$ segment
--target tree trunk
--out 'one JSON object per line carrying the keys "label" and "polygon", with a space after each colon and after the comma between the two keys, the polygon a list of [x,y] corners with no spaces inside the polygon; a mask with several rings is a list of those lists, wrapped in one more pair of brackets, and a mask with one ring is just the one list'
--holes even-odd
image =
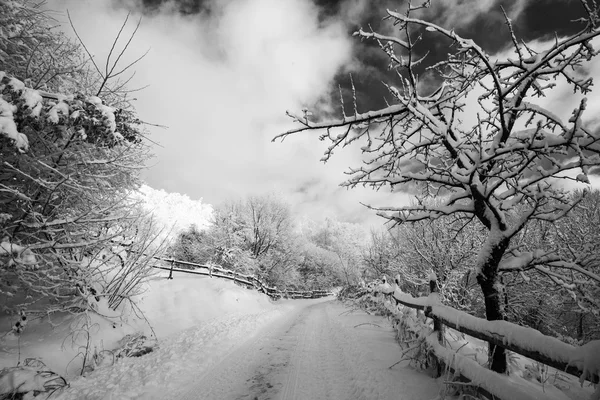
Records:
{"label": "tree trunk", "polygon": [[578,340],[583,340],[584,338],[584,331],[583,327],[584,317],[584,313],[578,313],[578,317],[577,336]]}
{"label": "tree trunk", "polygon": [[[505,320],[503,300],[502,286],[499,280],[498,269],[501,260],[509,244],[509,240],[505,238],[494,244],[488,247],[489,253],[483,260],[477,279],[482,291],[484,297],[486,313],[486,317],[488,321],[501,320]],[[507,373],[507,366],[506,353],[504,348],[489,343],[489,347],[490,369],[498,373]]]}
{"label": "tree trunk", "polygon": [[[497,290],[496,279],[492,281],[484,278],[480,280],[481,274],[477,278],[483,293],[485,301],[486,317],[488,321],[499,320],[505,320],[501,299],[501,293]],[[507,370],[507,366],[505,349],[490,343],[489,346],[489,354],[491,362],[490,369],[499,373],[505,373]]]}

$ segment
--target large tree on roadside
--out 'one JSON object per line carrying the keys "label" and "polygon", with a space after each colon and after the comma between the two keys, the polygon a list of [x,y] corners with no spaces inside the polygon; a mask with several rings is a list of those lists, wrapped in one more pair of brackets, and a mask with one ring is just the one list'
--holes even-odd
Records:
{"label": "large tree on roadside", "polygon": [[[456,214],[465,215],[486,228],[485,240],[478,252],[475,269],[485,302],[487,320],[504,320],[502,289],[499,279],[501,271],[528,271],[542,274],[565,288],[579,285],[598,284],[598,276],[587,270],[578,254],[571,255],[543,249],[531,251],[511,247],[511,241],[532,221],[557,221],[568,213],[578,201],[555,184],[560,178],[587,182],[590,169],[600,165],[600,133],[582,120],[586,105],[585,95],[591,90],[592,81],[585,64],[597,54],[591,42],[600,34],[597,4],[581,0],[586,14],[578,23],[582,29],[567,38],[557,38],[544,48],[533,48],[518,39],[507,17],[505,34],[512,39],[514,53],[510,58],[495,60],[471,39],[462,37],[451,27],[445,28],[418,18],[419,10],[430,5],[430,0],[417,7],[409,1],[405,13],[387,10],[387,17],[399,31],[398,37],[362,30],[354,33],[362,39],[375,41],[389,59],[391,69],[397,73],[396,84],[386,84],[394,102],[385,108],[361,113],[354,107],[352,115],[346,115],[342,106],[342,119],[313,122],[308,111],[304,115],[288,113],[300,126],[277,136],[274,141],[305,130],[322,130],[321,139],[331,142],[323,160],[329,159],[335,150],[353,143],[362,143],[363,165],[350,170],[351,177],[344,186],[369,185],[376,189],[389,185],[394,190],[419,189],[423,199],[444,195],[439,203],[422,202],[409,206],[376,208],[380,215],[395,223],[414,222]],[[432,95],[422,91],[418,73],[423,71],[428,58],[419,57],[424,34],[452,42],[446,59],[429,67],[428,71],[442,83]],[[536,103],[540,97],[551,95],[557,84],[571,86],[575,107],[567,120]],[[507,370],[504,349],[490,344],[491,368],[499,373]],[[477,106],[475,116],[465,115],[466,103]],[[508,212],[520,203],[519,213],[508,218]]]}

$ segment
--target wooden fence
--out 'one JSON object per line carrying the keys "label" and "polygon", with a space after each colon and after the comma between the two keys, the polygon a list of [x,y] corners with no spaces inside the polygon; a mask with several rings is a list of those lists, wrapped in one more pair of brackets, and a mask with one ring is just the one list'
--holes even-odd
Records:
{"label": "wooden fence", "polygon": [[[166,258],[154,256],[154,259],[168,263],[170,266],[153,266],[153,268],[169,271],[169,275],[167,279],[173,279],[173,272],[208,276],[231,280],[238,283],[257,290],[266,294],[273,299],[286,298],[298,299],[305,298],[317,298],[334,295],[331,291],[320,290],[306,291],[280,290],[275,287],[269,287],[257,277],[240,273],[232,270],[226,269],[213,265],[206,265]],[[193,269],[188,269],[176,268],[177,265],[186,266]]]}
{"label": "wooden fence", "polygon": [[[578,348],[552,337],[544,335],[535,329],[525,327],[505,321],[488,321],[438,303],[436,294],[428,297],[414,298],[408,294],[403,293],[397,288],[399,282],[392,286],[385,282],[371,288],[366,292],[383,294],[383,298],[394,302],[396,312],[399,305],[423,311],[425,316],[433,320],[433,330],[426,339],[432,350],[432,354],[440,366],[444,366],[459,374],[463,380],[471,381],[478,390],[489,398],[510,400],[540,398],[528,388],[519,388],[509,381],[507,375],[497,373],[480,366],[475,360],[468,358],[445,346],[443,326],[447,326],[455,330],[522,355],[536,361],[595,384],[599,383],[598,371],[586,371],[584,362],[580,359],[574,360],[572,355],[585,353],[584,347]],[[437,281],[430,279],[430,289],[433,294],[437,291]],[[591,351],[597,351],[600,347],[592,345]],[[600,354],[590,354],[586,357],[600,357]],[[442,371],[438,368],[438,374]]]}

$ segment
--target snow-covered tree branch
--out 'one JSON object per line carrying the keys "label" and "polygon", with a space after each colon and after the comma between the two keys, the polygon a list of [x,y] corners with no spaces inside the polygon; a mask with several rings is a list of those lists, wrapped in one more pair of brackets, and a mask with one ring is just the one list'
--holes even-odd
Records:
{"label": "snow-covered tree branch", "polygon": [[[561,179],[589,183],[589,174],[600,165],[600,132],[584,120],[587,101],[584,96],[590,92],[592,81],[585,66],[595,56],[594,39],[600,35],[597,13],[590,13],[580,22],[580,31],[536,48],[519,40],[507,16],[507,32],[512,38],[513,54],[497,61],[471,39],[461,37],[456,31],[418,18],[422,8],[409,5],[405,13],[387,10],[387,17],[400,32],[398,37],[390,37],[361,29],[354,34],[362,40],[375,41],[388,58],[390,67],[397,74],[395,82],[385,84],[394,103],[384,108],[326,121],[311,120],[311,112],[288,113],[299,126],[274,137],[275,141],[303,131],[325,130],[320,139],[330,142],[323,160],[328,160],[336,149],[360,142],[363,165],[349,169],[350,178],[342,185],[349,187],[364,185],[379,189],[386,186],[394,190],[419,190],[421,199],[436,198],[442,202],[422,202],[418,205],[375,207],[383,217],[395,224],[470,213],[488,231],[476,259],[475,272],[485,300],[486,315],[489,320],[504,319],[503,288],[499,279],[503,265],[534,270],[561,284],[564,270],[576,271],[576,263],[564,260],[562,255],[527,257],[509,251],[511,240],[533,221],[558,222],[582,200],[570,195],[560,184]],[[541,97],[551,96],[557,85],[570,86],[572,91],[570,116],[562,117],[551,109],[538,104]],[[426,35],[452,41],[447,59],[427,66],[422,37]],[[491,368],[499,372],[507,371],[504,350],[491,345]],[[440,85],[432,94],[425,93],[419,77],[425,73]]]}
{"label": "snow-covered tree branch", "polygon": [[[139,171],[150,156],[143,125],[129,105],[126,94],[102,93],[103,98],[92,95],[97,77],[87,64],[86,57],[78,45],[71,42],[51,25],[52,19],[34,2],[22,0],[0,4],[0,56],[3,60],[0,76],[0,248],[0,268],[3,274],[0,295],[3,310],[9,312],[25,309],[29,312],[50,313],[56,311],[78,312],[88,310],[110,314],[139,287],[139,283],[149,272],[147,256],[157,249],[149,247],[155,230],[130,196],[139,186]],[[139,252],[130,254],[119,246],[125,241],[134,241],[126,249]],[[103,81],[103,88],[115,87],[115,81]]]}

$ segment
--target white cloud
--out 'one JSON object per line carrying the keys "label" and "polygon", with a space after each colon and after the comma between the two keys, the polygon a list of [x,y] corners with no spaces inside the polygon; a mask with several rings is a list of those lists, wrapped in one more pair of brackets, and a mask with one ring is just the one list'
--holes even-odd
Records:
{"label": "white cloud", "polygon": [[[351,155],[337,157],[325,166],[319,162],[325,145],[316,139],[317,132],[297,135],[283,143],[270,143],[272,137],[294,125],[285,115],[285,109],[297,110],[304,106],[313,107],[326,95],[335,73],[351,61],[353,37],[348,36],[341,20],[319,21],[318,10],[312,2],[305,0],[229,0],[212,2],[211,13],[182,17],[171,12],[145,18],[129,54],[130,60],[150,47],[152,52],[137,66],[136,85],[150,84],[149,88],[137,94],[136,109],[143,120],[169,126],[168,130],[153,129],[152,139],[162,143],[145,178],[152,187],[203,198],[213,205],[230,197],[274,191],[286,194],[300,212],[316,217],[328,212],[340,217],[362,215],[370,219],[372,214],[357,203],[374,194],[340,190],[337,185],[346,178],[342,173],[350,164]],[[51,0],[50,7],[57,10],[69,10],[82,38],[99,59],[103,59],[125,16],[125,10],[110,8],[110,1]],[[297,188],[309,179],[320,183],[299,195]]]}
{"label": "white cloud", "polygon": [[[424,14],[426,19],[433,15],[437,16],[437,23],[446,28],[451,28],[469,25],[477,18],[483,15],[487,18],[491,17],[490,11],[500,11],[501,2],[494,0],[445,0],[444,2],[440,2],[426,10]],[[521,14],[525,8],[527,0],[517,0],[512,3],[510,7],[504,5],[508,17],[515,21]],[[499,14],[496,18],[503,18]]]}
{"label": "white cloud", "polygon": [[[354,151],[340,151],[325,165],[319,162],[327,143],[318,142],[318,132],[306,132],[292,136],[283,143],[270,143],[273,136],[294,126],[284,114],[286,109],[295,110],[322,104],[336,71],[356,65],[352,55],[353,38],[347,34],[342,21],[332,19],[320,22],[316,6],[310,0],[212,0],[210,13],[184,17],[172,12],[164,12],[152,17],[146,17],[126,61],[135,58],[150,47],[152,52],[137,66],[135,85],[151,84],[149,88],[136,94],[138,112],[143,120],[169,126],[168,130],[153,129],[152,139],[161,143],[163,147],[157,148],[153,166],[144,176],[150,186],[172,192],[186,193],[193,198],[203,197],[211,205],[229,198],[274,191],[286,196],[297,212],[315,218],[327,215],[354,221],[365,220],[373,224],[381,224],[380,220],[357,202],[386,206],[407,204],[407,196],[360,188],[348,191],[337,186],[348,177],[342,173],[350,166],[359,166],[359,154]],[[125,10],[111,8],[109,1],[50,0],[49,7],[59,10],[69,9],[81,36],[101,61],[104,57],[125,16]],[[452,18],[474,16],[489,10],[493,1],[476,2],[456,2],[445,15],[446,23],[453,24]],[[362,0],[346,2],[340,13],[353,22],[370,5]],[[554,97],[541,100],[561,110],[569,108]],[[588,115],[596,114],[600,101],[593,101]],[[515,7],[514,14],[523,8]]]}

